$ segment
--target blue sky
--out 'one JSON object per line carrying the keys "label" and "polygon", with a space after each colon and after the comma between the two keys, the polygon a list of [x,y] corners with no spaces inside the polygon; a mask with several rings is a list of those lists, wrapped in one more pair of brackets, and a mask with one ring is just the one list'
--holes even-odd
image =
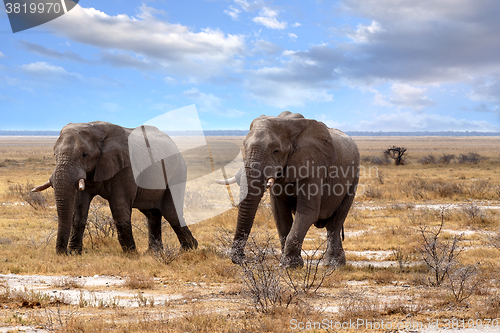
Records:
{"label": "blue sky", "polygon": [[70,122],[107,121],[130,127],[136,127],[161,114],[191,104],[196,104],[204,129],[248,129],[250,122],[260,115],[277,115],[284,110],[303,113],[306,117],[324,121],[327,125],[349,131],[500,131],[500,3],[496,0],[351,0],[329,1],[203,0],[173,1],[81,0],[78,6],[64,16],[37,27],[13,35],[4,7],[0,11],[0,129],[37,129],[58,130]]}

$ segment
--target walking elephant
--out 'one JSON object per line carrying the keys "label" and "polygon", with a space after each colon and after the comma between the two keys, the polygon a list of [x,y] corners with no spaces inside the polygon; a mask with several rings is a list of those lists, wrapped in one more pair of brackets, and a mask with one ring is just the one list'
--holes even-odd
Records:
{"label": "walking elephant", "polygon": [[[137,208],[148,218],[149,250],[156,251],[162,249],[161,222],[162,216],[168,221],[176,234],[183,249],[196,248],[198,243],[184,222],[183,211],[183,204],[186,175],[186,165],[173,141],[164,133],[151,126],[141,126],[134,130],[101,121],[89,123],[69,124],[62,129],[54,147],[56,166],[48,182],[32,190],[41,192],[51,186],[54,188],[58,220],[58,228],[56,246],[56,253],[61,254],[71,253],[82,254],[82,241],[87,221],[89,207],[92,199],[98,194],[108,201],[117,230],[118,240],[124,252],[137,251],[132,231],[131,218],[132,208]],[[155,164],[150,163],[152,168],[163,172],[160,183],[156,186],[139,187],[136,180],[141,177],[147,181],[148,169],[142,174],[134,174],[134,161],[130,153],[130,141],[136,132],[142,137],[144,149],[142,157],[165,152],[170,157]],[[167,172],[170,178],[166,181]],[[171,188],[176,188],[176,194]]]}
{"label": "walking elephant", "polygon": [[342,245],[343,225],[353,201],[359,178],[359,152],[356,144],[345,134],[338,130],[329,128],[323,123],[315,120],[305,119],[302,115],[285,111],[277,117],[267,116],[260,116],[251,123],[249,132],[244,141],[244,166],[233,178],[217,182],[224,184],[238,182],[247,193],[239,205],[236,229],[231,252],[232,261],[239,264],[244,258],[244,248],[253,224],[258,205],[267,187],[270,191],[271,208],[280,239],[282,251],[281,264],[287,267],[295,268],[304,266],[301,256],[302,243],[307,232],[313,224],[319,228],[327,227],[327,248],[325,256],[325,265],[345,265],[345,256]]}

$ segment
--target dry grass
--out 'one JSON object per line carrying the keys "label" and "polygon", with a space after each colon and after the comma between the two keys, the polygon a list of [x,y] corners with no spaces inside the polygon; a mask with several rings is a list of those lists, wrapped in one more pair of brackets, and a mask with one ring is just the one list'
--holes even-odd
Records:
{"label": "dry grass", "polygon": [[[500,193],[500,138],[383,138],[354,137],[359,146],[365,168],[355,205],[345,223],[346,238],[344,244],[348,265],[325,278],[317,293],[308,295],[307,304],[299,302],[286,308],[278,307],[265,314],[256,313],[243,296],[239,266],[232,264],[220,241],[231,243],[238,209],[233,208],[220,215],[189,227],[200,243],[196,251],[177,251],[179,245],[168,224],[164,225],[163,241],[175,256],[163,262],[153,255],[145,253],[148,247],[147,230],[142,214],[134,210],[132,217],[133,230],[140,255],[126,255],[122,252],[110,221],[106,203],[94,202],[89,231],[85,233],[83,255],[64,257],[55,255],[55,232],[57,225],[52,189],[47,190],[47,206],[38,210],[28,204],[22,205],[22,196],[8,189],[23,188],[27,183],[40,184],[47,180],[54,167],[52,152],[53,139],[46,139],[40,144],[29,138],[0,138],[0,273],[62,275],[51,288],[101,292],[101,289],[78,283],[78,276],[110,275],[127,277],[120,290],[130,290],[134,295],[151,294],[143,297],[147,306],[133,309],[122,306],[109,299],[102,302],[102,306],[83,306],[75,313],[73,306],[65,306],[48,291],[14,290],[5,283],[0,283],[0,303],[10,308],[0,308],[4,324],[17,326],[22,323],[61,331],[98,332],[230,332],[237,331],[260,332],[289,332],[291,318],[304,322],[335,318],[373,317],[383,319],[403,319],[410,313],[416,319],[456,317],[468,319],[477,317],[476,312],[492,318],[499,317],[498,274],[500,211],[481,207],[487,205],[498,205]],[[415,253],[419,243],[418,225],[437,227],[443,219],[446,224],[442,235],[446,241],[463,232],[460,264],[471,265],[482,262],[477,272],[483,287],[457,305],[449,289],[429,286],[431,274]],[[269,198],[265,197],[257,213],[252,233],[270,234],[278,245],[276,230],[269,206]],[[393,145],[403,146],[409,149],[405,165],[396,167],[373,159]],[[304,243],[304,250],[314,250],[326,239],[325,229],[310,228]],[[467,156],[474,151],[483,158],[477,163],[458,163],[461,154]],[[163,295],[181,295],[163,304],[150,307],[152,300]],[[380,251],[384,256],[374,257],[364,252],[356,256],[352,251]],[[449,164],[438,162],[444,154],[456,156]],[[186,203],[194,205],[206,204],[193,195]],[[216,138],[241,145],[242,138]],[[353,263],[368,260],[372,266],[357,267]],[[39,305],[32,309],[21,306],[23,301]],[[442,209],[422,208],[427,204],[442,205]],[[432,154],[436,163],[420,161]],[[380,267],[376,265],[388,261],[394,264],[390,267]],[[144,304],[137,295],[136,304]],[[312,306],[325,312],[311,311]]]}

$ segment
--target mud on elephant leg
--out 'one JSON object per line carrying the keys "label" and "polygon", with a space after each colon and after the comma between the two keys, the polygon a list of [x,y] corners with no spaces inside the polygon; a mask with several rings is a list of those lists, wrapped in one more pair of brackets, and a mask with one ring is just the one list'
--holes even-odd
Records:
{"label": "mud on elephant leg", "polygon": [[72,226],[69,243],[68,249],[70,254],[81,254],[83,246],[83,235],[86,227],[89,209],[91,200],[94,196],[88,193],[83,191],[79,191],[76,199],[75,206],[75,210],[73,216]]}

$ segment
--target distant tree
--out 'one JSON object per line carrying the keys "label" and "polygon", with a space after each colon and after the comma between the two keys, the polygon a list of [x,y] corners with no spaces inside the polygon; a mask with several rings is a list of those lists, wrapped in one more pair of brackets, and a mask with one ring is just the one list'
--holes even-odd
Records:
{"label": "distant tree", "polygon": [[404,161],[403,156],[407,150],[406,148],[393,146],[384,151],[384,156],[390,157],[390,158],[394,159],[395,165],[403,165]]}

